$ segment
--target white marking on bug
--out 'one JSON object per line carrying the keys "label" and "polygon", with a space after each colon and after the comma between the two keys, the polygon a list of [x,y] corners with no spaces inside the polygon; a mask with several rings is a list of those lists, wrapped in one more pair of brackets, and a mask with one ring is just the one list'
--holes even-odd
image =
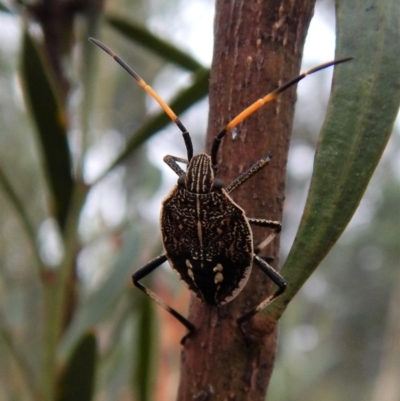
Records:
{"label": "white marking on bug", "polygon": [[214,283],[216,284],[223,281],[223,277],[222,273],[218,272],[215,276],[214,279]]}
{"label": "white marking on bug", "polygon": [[199,240],[201,254],[200,258],[202,259],[203,253],[203,245],[202,232],[201,219],[200,221],[201,209],[200,200],[201,199],[197,198],[196,203],[197,222],[197,232]]}
{"label": "white marking on bug", "polygon": [[187,272],[189,277],[194,281],[194,276],[193,271],[189,268]]}
{"label": "white marking on bug", "polygon": [[223,267],[219,262],[213,269],[214,272],[221,272],[223,271]]}
{"label": "white marking on bug", "polygon": [[186,266],[190,269],[192,269],[193,266],[192,265],[189,259],[188,258],[185,262]]}

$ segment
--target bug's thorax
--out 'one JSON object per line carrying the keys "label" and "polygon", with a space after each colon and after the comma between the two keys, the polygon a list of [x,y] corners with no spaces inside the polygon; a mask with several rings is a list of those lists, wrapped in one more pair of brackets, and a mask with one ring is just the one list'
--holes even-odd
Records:
{"label": "bug's thorax", "polygon": [[188,165],[185,177],[185,186],[187,191],[198,194],[206,194],[212,192],[214,183],[214,172],[212,168],[211,157],[204,153],[203,153],[193,156]]}

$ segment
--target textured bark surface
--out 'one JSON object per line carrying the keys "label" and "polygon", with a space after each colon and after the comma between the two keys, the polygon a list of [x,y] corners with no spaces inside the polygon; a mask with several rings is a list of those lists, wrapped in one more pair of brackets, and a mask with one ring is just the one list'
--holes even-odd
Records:
{"label": "textured bark surface", "polygon": [[[256,100],[298,74],[304,42],[314,7],[315,0],[297,2],[286,0],[218,0],[216,4],[214,56],[210,84],[210,111],[207,144],[208,151],[214,137],[231,119]],[[182,352],[181,380],[178,396],[179,401],[194,400],[198,401],[213,400],[264,400],[273,366],[276,347],[276,323],[269,318],[256,315],[247,326],[247,331],[253,342],[247,348],[236,322],[238,317],[266,298],[271,288],[269,279],[254,266],[249,282],[239,296],[229,304],[216,308],[210,307],[192,297],[189,318],[199,330],[188,339]],[[283,207],[287,157],[294,113],[295,88],[291,88],[272,103],[263,107],[238,126],[236,136],[228,133],[223,141],[219,155],[219,176],[227,185],[242,172],[260,158],[268,154],[272,155],[271,164],[231,194],[233,198],[251,217],[281,220]],[[279,237],[263,253],[275,257],[273,266],[278,267]],[[265,229],[253,229],[255,245],[266,235]]]}

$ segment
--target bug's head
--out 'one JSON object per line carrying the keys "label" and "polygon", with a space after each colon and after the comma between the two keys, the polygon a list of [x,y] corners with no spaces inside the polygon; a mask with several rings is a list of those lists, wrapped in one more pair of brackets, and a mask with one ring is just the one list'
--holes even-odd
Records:
{"label": "bug's head", "polygon": [[178,179],[178,185],[184,186],[187,191],[198,194],[206,194],[219,189],[223,187],[222,181],[215,178],[214,171],[212,167],[211,157],[205,153],[201,153],[192,157],[187,168],[186,174]]}

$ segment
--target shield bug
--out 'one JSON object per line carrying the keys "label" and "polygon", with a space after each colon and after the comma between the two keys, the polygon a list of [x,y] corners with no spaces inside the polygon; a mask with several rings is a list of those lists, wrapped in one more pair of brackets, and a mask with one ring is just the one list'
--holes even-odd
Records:
{"label": "shield bug", "polygon": [[[164,161],[178,176],[177,183],[162,203],[160,221],[164,253],[137,270],[132,276],[134,285],[145,293],[182,323],[189,331],[182,340],[182,344],[197,329],[191,322],[165,303],[155,294],[139,281],[167,261],[195,295],[208,305],[218,306],[229,302],[237,296],[247,282],[253,263],[261,269],[278,287],[276,291],[255,307],[244,314],[237,320],[243,333],[242,324],[284,292],[287,284],[284,278],[269,264],[267,259],[258,255],[274,238],[281,229],[281,224],[277,221],[247,217],[243,209],[232,200],[230,194],[269,163],[270,157],[266,156],[255,163],[226,187],[217,177],[218,167],[217,157],[220,144],[224,136],[246,118],[265,104],[273,100],[281,93],[307,76],[318,71],[352,59],[346,58],[332,61],[316,67],[291,80],[255,102],[230,121],[214,139],[210,155],[203,152],[194,156],[192,142],[189,133],[173,111],[145,81],[120,58],[98,40],[92,38],[88,39],[101,48],[118,62],[136,81],[146,92],[156,100],[165,112],[181,131],[185,143],[187,155],[186,159],[170,155],[164,156]],[[251,225],[264,227],[273,230],[256,248],[253,243]],[[185,172],[178,163],[188,165]]]}

